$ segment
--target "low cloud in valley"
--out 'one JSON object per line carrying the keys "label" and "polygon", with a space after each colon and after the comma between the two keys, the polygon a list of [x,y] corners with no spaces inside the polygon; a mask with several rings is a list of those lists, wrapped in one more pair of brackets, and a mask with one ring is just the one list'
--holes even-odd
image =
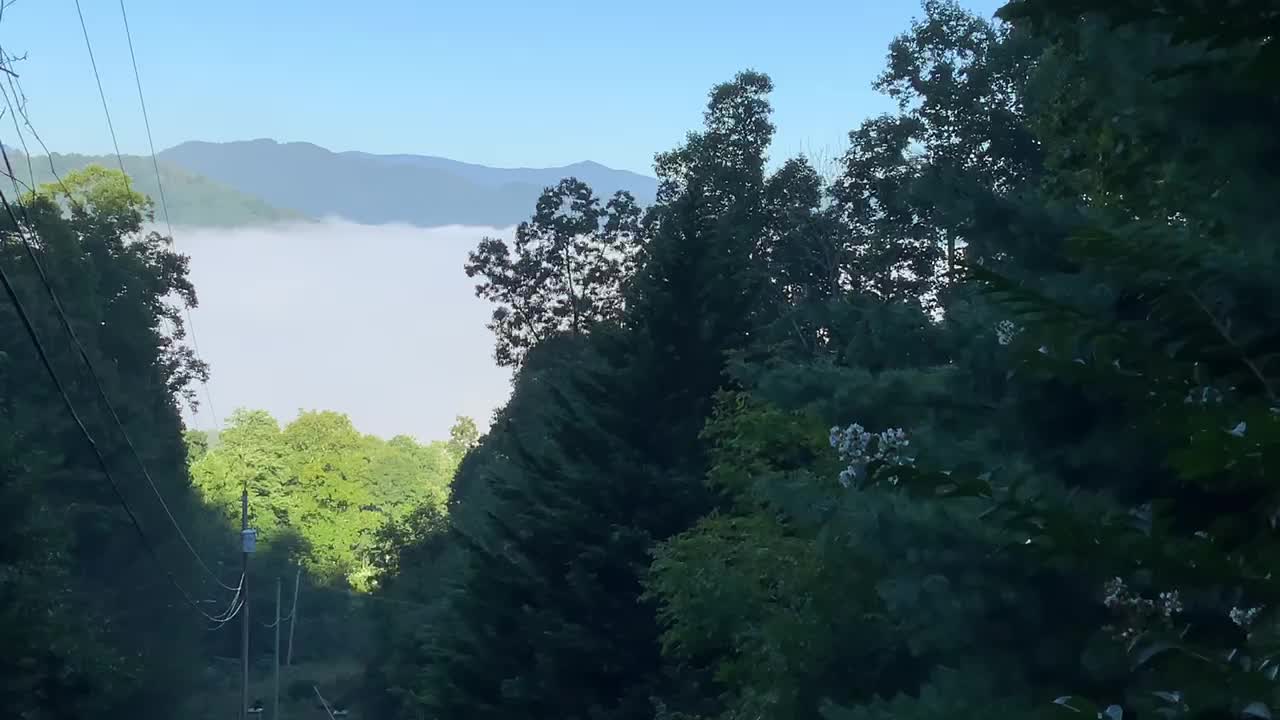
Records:
{"label": "low cloud in valley", "polygon": [[[332,220],[239,229],[175,228],[176,249],[191,257],[191,274],[201,305],[193,313],[201,355],[210,365],[214,408],[221,420],[237,407],[264,408],[286,423],[301,409],[329,409],[347,413],[361,431],[386,437],[404,432],[425,441],[445,438],[456,415],[472,415],[483,428],[508,395],[510,373],[494,364],[487,322],[491,306],[473,295],[474,282],[462,270],[468,253],[484,235],[507,234],[490,228],[452,227],[428,229],[395,225],[370,226]],[[211,428],[214,421],[206,406],[188,420],[196,427]]]}

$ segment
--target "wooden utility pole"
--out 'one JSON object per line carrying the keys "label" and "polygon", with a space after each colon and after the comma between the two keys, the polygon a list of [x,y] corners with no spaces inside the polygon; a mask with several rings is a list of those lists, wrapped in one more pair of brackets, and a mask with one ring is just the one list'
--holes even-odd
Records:
{"label": "wooden utility pole", "polygon": [[249,558],[251,551],[251,535],[248,525],[248,496],[247,487],[242,492],[242,530],[241,534],[242,546],[242,605],[241,609],[242,627],[242,650],[241,654],[242,668],[242,692],[241,715],[242,720],[249,720],[249,666],[250,610],[249,593],[250,589],[248,572]]}
{"label": "wooden utility pole", "polygon": [[286,666],[291,666],[294,642],[294,630],[297,623],[298,601],[301,571],[301,565],[299,564],[295,577],[295,584],[292,608],[289,615],[290,619],[290,626],[286,659]]}
{"label": "wooden utility pole", "polygon": [[281,644],[280,639],[281,627],[281,600],[282,582],[281,578],[277,576],[276,591],[276,607],[274,629],[274,651],[273,655],[274,667],[274,687],[272,720],[279,720],[280,716],[280,658]]}

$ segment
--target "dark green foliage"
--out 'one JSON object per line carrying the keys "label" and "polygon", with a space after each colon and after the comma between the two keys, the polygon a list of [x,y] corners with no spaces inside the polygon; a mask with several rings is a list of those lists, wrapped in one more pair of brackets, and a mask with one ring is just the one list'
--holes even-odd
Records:
{"label": "dark green foliage", "polygon": [[1201,55],[1181,65],[1183,70],[1234,65],[1254,82],[1262,83],[1280,69],[1280,55],[1274,43],[1280,29],[1280,11],[1269,0],[1226,0],[1214,4],[1194,0],[1069,0],[1011,0],[1000,12],[1001,17],[1009,21],[1030,23],[1040,32],[1053,35],[1072,25],[1071,20],[1081,17],[1100,17],[1110,28],[1125,29],[1135,27],[1155,32],[1162,41],[1174,46],[1189,46]]}
{"label": "dark green foliage", "polygon": [[[0,305],[4,342],[0,355],[0,491],[6,519],[0,547],[0,629],[5,647],[1,706],[24,717],[169,716],[195,680],[204,639],[203,622],[144,549],[81,434],[65,411],[11,305],[7,300]],[[183,345],[180,303],[195,301],[183,258],[170,251],[166,237],[139,232],[147,208],[142,196],[126,193],[119,174],[91,171],[66,178],[80,202],[66,216],[49,196],[27,196],[19,216],[38,232],[37,253],[106,391],[167,505],[195,542],[217,554],[216,531],[188,485],[179,405],[204,369]],[[0,257],[70,393],[163,564],[198,599],[219,597],[219,588],[202,575],[176,535],[62,329],[15,229],[0,219]]]}
{"label": "dark green foliage", "polygon": [[[1170,43],[1150,28],[1111,32],[1104,21],[1079,26],[1086,47],[1059,43],[1076,29],[1060,25],[1036,39],[1023,26],[996,33],[944,3],[926,3],[927,18],[893,46],[886,88],[902,95],[905,116],[869,127],[909,130],[923,145],[894,164],[852,162],[836,187],[853,222],[874,210],[887,246],[908,248],[918,222],[935,242],[965,241],[963,282],[940,295],[943,316],[932,322],[856,325],[836,323],[833,308],[804,312],[825,319],[825,343],[775,353],[745,352],[733,367],[755,395],[831,422],[908,427],[916,458],[911,467],[872,463],[846,491],[820,459],[806,460],[778,407],[740,403],[712,426],[718,446],[738,457],[732,514],[712,517],[663,546],[653,571],[673,658],[687,668],[713,668],[722,704],[707,713],[728,717],[951,717],[1064,713],[1064,717],[1155,713],[1191,717],[1268,716],[1276,700],[1267,669],[1273,661],[1267,612],[1274,589],[1262,558],[1272,558],[1270,469],[1276,436],[1273,297],[1275,250],[1259,245],[1275,220],[1251,190],[1275,182],[1245,154],[1270,155],[1272,136],[1247,129],[1269,102],[1221,68],[1170,76],[1157,61]],[[791,645],[799,630],[772,636],[770,626],[808,619],[839,635],[842,616],[822,604],[825,592],[870,604],[842,643]],[[877,628],[911,660],[876,677],[876,665],[860,657]],[[1227,92],[1247,113],[1226,127],[1185,111]],[[977,79],[1010,78],[1006,130],[1000,130],[997,96],[973,106]],[[840,314],[861,320],[909,317],[864,295]],[[852,667],[872,685],[818,681],[825,667]],[[1001,62],[1038,46],[1043,54],[1019,70]],[[806,583],[829,568],[851,582]],[[1219,178],[1242,184],[1240,192],[1213,191]],[[871,134],[863,130],[849,156],[856,161]],[[1210,154],[1193,132],[1215,138]],[[1049,220],[1033,231],[1020,218]],[[751,459],[780,452],[775,465]]]}
{"label": "dark green foliage", "polygon": [[455,599],[438,622],[424,688],[419,689],[420,712],[445,717],[506,717],[516,712],[528,717],[645,717],[650,711],[649,696],[656,691],[659,659],[652,608],[636,603],[647,547],[679,525],[679,516],[661,512],[673,505],[663,477],[626,446],[631,420],[612,409],[628,396],[587,340],[567,338],[541,345],[528,360],[512,399],[478,453],[492,454],[492,462],[463,468],[457,489],[466,488],[463,475],[478,471],[489,492],[483,517],[458,512],[453,528],[467,550],[456,580]]}

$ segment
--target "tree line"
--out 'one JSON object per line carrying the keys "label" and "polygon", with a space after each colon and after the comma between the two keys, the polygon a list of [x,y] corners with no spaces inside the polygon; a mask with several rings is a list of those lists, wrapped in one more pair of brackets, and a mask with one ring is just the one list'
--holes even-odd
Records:
{"label": "tree line", "polygon": [[495,357],[517,370],[512,398],[454,476],[445,516],[422,517],[398,548],[383,593],[423,604],[415,613],[387,618],[367,679],[369,711],[381,717],[710,720],[1031,717],[1270,718],[1277,701],[1276,484],[1280,432],[1277,219],[1277,9],[1247,0],[1218,3],[1013,0],[991,21],[944,0],[926,0],[921,17],[892,42],[877,85],[899,108],[857,126],[836,176],[825,182],[804,157],[770,161],[772,80],[749,70],[710,91],[702,128],[656,159],[658,201],[643,212],[623,193],[605,202],[575,179],[548,189],[511,241],[485,238],[465,268],[494,306]]}
{"label": "tree line", "polygon": [[303,563],[311,575],[368,590],[385,551],[381,538],[423,505],[443,506],[455,468],[479,435],[473,420],[459,417],[448,441],[435,441],[424,445],[404,434],[387,440],[359,433],[346,415],[331,411],[305,411],[283,427],[266,411],[237,410],[215,436],[194,430],[186,433],[193,486],[208,506],[219,509],[228,524],[241,522],[241,491],[249,492],[249,523],[265,546],[294,543],[289,555]]}

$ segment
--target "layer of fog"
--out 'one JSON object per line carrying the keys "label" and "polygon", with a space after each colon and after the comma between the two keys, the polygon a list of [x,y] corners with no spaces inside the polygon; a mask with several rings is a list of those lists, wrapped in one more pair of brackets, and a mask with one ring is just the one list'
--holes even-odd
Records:
{"label": "layer of fog", "polygon": [[[470,415],[484,428],[509,394],[509,372],[497,367],[492,358],[492,338],[485,326],[491,308],[473,295],[474,282],[462,271],[467,254],[484,235],[507,234],[499,229],[459,227],[427,229],[404,226],[367,226],[335,220],[243,229],[175,228],[176,249],[191,257],[191,274],[200,304],[192,313],[201,357],[210,365],[213,409],[221,420],[237,407],[269,410],[283,424],[303,410],[333,410],[347,413],[360,431],[386,437],[405,433],[426,441],[446,438],[456,415]],[[215,421],[201,390],[202,408],[186,417],[191,427],[212,428]]]}

